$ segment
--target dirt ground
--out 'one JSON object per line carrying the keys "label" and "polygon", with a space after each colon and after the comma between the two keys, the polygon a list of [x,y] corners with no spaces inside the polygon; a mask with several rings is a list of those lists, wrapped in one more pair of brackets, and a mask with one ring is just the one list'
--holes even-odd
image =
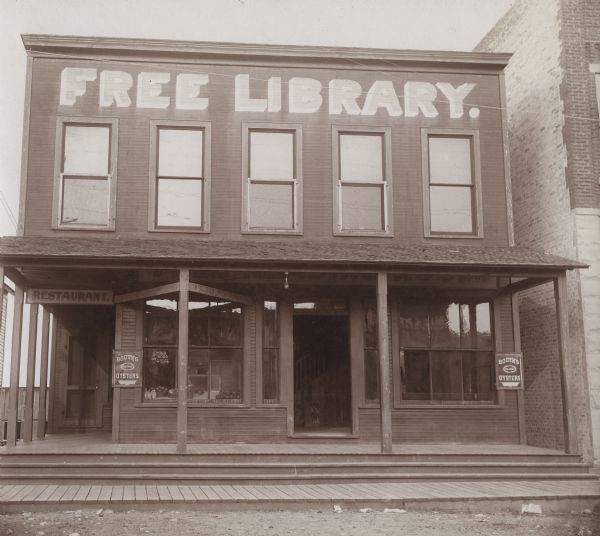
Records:
{"label": "dirt ground", "polygon": [[301,536],[315,535],[358,536],[370,535],[385,536],[525,536],[600,536],[600,514],[542,515],[521,515],[506,513],[484,514],[462,514],[431,512],[386,512],[380,509],[362,513],[356,510],[345,510],[339,513],[324,509],[319,510],[295,511],[228,511],[212,512],[188,510],[139,510],[117,511],[95,509],[47,512],[0,513],[0,536],[118,536],[143,535],[178,536],[282,536],[286,535]]}

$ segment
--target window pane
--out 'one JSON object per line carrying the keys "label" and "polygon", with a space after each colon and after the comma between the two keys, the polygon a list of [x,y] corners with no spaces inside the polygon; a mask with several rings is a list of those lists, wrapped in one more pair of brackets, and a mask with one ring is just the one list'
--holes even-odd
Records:
{"label": "window pane", "polygon": [[365,310],[365,320],[364,343],[364,347],[378,347],[378,331],[377,312],[375,304],[367,304]]}
{"label": "window pane", "polygon": [[192,346],[208,346],[209,342],[209,337],[208,333],[209,327],[209,302],[189,302],[189,344]]}
{"label": "window pane", "polygon": [[383,191],[383,187],[359,186],[342,186],[342,229],[347,230],[384,231]]}
{"label": "window pane", "polygon": [[340,146],[340,177],[342,181],[379,182],[384,181],[383,164],[383,147],[382,149],[383,136],[379,135],[361,135],[343,134],[339,136]]}
{"label": "window pane", "polygon": [[458,303],[437,302],[430,304],[430,319],[431,341],[431,347],[436,348],[460,348],[460,330],[459,307]]}
{"label": "window pane", "polygon": [[78,126],[66,125],[65,130],[63,174],[72,175],[109,175],[109,154],[110,126]]}
{"label": "window pane", "polygon": [[471,163],[471,138],[447,137],[437,137],[433,136],[429,138],[429,157],[430,179],[430,183],[463,184],[472,184]]}
{"label": "window pane", "polygon": [[158,153],[158,175],[164,177],[203,177],[203,131],[198,129],[171,129],[159,128]]}
{"label": "window pane", "polygon": [[91,225],[106,226],[108,223],[108,179],[89,179],[71,178],[63,177],[63,192],[61,224],[84,225]]}
{"label": "window pane", "polygon": [[469,233],[473,232],[472,205],[472,191],[471,187],[456,187],[430,186],[431,232],[446,232]]}
{"label": "window pane", "polygon": [[379,396],[379,364],[378,349],[365,349],[365,400],[373,402],[378,402],[380,397]]}
{"label": "window pane", "polygon": [[241,402],[241,373],[242,349],[212,349],[210,352],[210,398],[218,401]]}
{"label": "window pane", "polygon": [[157,226],[186,226],[202,227],[202,210],[203,180],[198,180],[158,179],[157,206]]}
{"label": "window pane", "polygon": [[151,348],[146,348],[144,352],[143,376],[144,382],[144,400],[171,399],[176,398],[175,374],[177,357],[177,349]]}
{"label": "window pane", "polygon": [[201,401],[209,399],[209,384],[210,362],[208,349],[192,349],[189,351],[188,366],[188,400]]}
{"label": "window pane", "polygon": [[428,303],[412,302],[414,303],[401,303],[399,313],[400,345],[405,348],[420,347],[425,348],[429,346],[429,313],[430,307]]}
{"label": "window pane", "polygon": [[242,346],[242,319],[241,308],[231,306],[227,304],[211,304],[210,317],[209,322],[209,344],[212,346]]}
{"label": "window pane", "polygon": [[476,304],[461,304],[461,311],[462,347],[467,348],[492,349],[492,343],[490,319],[490,304],[487,302]]}
{"label": "window pane", "polygon": [[461,400],[462,396],[462,381],[461,358],[460,352],[431,352],[431,366],[433,397],[434,400]]}
{"label": "window pane", "polygon": [[166,299],[156,299],[146,301],[145,318],[144,317],[145,340],[145,344],[150,345],[177,345],[178,320],[177,301]]}
{"label": "window pane", "polygon": [[279,349],[275,348],[263,349],[263,403],[278,403],[279,399],[278,387],[279,383]]}
{"label": "window pane", "polygon": [[403,384],[402,387],[402,398],[408,400],[430,400],[429,360],[429,355],[427,351],[419,351],[411,350],[404,352]]}
{"label": "window pane", "polygon": [[290,230],[294,228],[293,200],[293,185],[289,184],[250,184],[249,193],[250,214],[249,215],[249,227],[252,229],[275,229]]}
{"label": "window pane", "polygon": [[464,400],[471,401],[494,401],[494,396],[493,384],[494,378],[494,354],[491,352],[463,352],[463,378]]}
{"label": "window pane", "polygon": [[258,180],[292,180],[294,177],[294,133],[290,132],[264,132],[250,131],[250,178]]}
{"label": "window pane", "polygon": [[269,302],[264,302],[263,315],[263,346],[266,348],[275,348],[279,347],[279,317],[278,313],[277,302]]}

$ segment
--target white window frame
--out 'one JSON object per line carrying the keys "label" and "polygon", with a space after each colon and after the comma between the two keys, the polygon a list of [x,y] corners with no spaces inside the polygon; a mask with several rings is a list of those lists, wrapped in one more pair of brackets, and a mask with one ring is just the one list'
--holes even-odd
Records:
{"label": "white window frame", "polygon": [[[303,205],[302,190],[303,178],[302,159],[302,125],[285,123],[242,123],[242,177],[243,181],[242,192],[242,234],[250,234],[301,235],[303,231]],[[294,169],[293,180],[285,179],[280,181],[255,179],[250,176],[250,134],[254,131],[292,133],[294,137],[294,153],[293,157]],[[252,184],[290,184],[293,188],[293,229],[254,228],[250,228],[250,189]]]}
{"label": "white window frame", "polygon": [[[117,177],[118,127],[118,119],[109,117],[103,118],[96,117],[58,116],[56,126],[55,160],[53,194],[52,229],[72,230],[115,231]],[[61,221],[63,202],[64,175],[63,170],[65,142],[65,131],[67,126],[90,127],[109,127],[110,131],[108,163],[108,172],[106,179],[108,183],[107,212],[108,220],[105,225],[81,224],[68,224]]]}
{"label": "white window frame", "polygon": [[[423,202],[424,237],[429,238],[453,238],[480,239],[484,238],[483,224],[480,144],[479,131],[468,129],[450,129],[436,128],[430,129],[422,128],[421,133],[422,155]],[[431,222],[430,187],[429,164],[429,137],[462,138],[471,138],[471,152],[472,188],[471,203],[472,232],[466,233],[431,231]],[[468,187],[462,185],[456,187]]]}
{"label": "white window frame", "polygon": [[[211,181],[211,123],[203,121],[167,120],[150,120],[150,150],[149,183],[148,228],[149,232],[200,233],[210,233]],[[159,140],[158,135],[160,128],[177,130],[175,129],[203,130],[203,146],[202,151],[203,165],[203,178],[192,178],[188,180],[202,180],[202,226],[159,226],[157,220],[158,196],[157,190],[158,186],[158,159],[159,151],[158,144]]]}
{"label": "white window frame", "polygon": [[[339,236],[371,236],[394,237],[393,221],[392,165],[391,127],[366,126],[332,125],[333,207],[333,234]],[[382,149],[383,179],[382,183],[350,181],[344,183],[341,179],[341,165],[340,136],[345,134],[354,135],[380,135],[382,139]],[[383,194],[383,214],[384,230],[361,230],[343,229],[342,214],[342,189],[343,185],[350,185],[382,188]]]}

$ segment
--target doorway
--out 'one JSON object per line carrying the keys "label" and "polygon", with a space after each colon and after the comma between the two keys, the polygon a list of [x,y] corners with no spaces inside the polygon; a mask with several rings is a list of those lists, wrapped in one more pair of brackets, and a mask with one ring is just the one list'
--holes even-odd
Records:
{"label": "doorway", "polygon": [[333,315],[303,314],[294,316],[293,322],[294,354],[294,433],[327,432],[349,432],[351,428],[351,392],[349,338],[349,320],[347,315]]}

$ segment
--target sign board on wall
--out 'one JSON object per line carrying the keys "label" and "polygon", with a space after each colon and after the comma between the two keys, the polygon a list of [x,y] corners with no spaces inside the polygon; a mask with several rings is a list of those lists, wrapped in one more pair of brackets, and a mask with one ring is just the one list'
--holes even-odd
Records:
{"label": "sign board on wall", "polygon": [[113,387],[141,387],[141,368],[143,352],[141,350],[131,351],[113,350],[113,379],[112,383]]}
{"label": "sign board on wall", "polygon": [[43,289],[29,288],[27,291],[27,303],[32,304],[92,305],[113,305],[113,291],[109,290],[69,289]]}
{"label": "sign board on wall", "polygon": [[523,389],[522,361],[522,353],[496,353],[496,381],[498,389]]}

